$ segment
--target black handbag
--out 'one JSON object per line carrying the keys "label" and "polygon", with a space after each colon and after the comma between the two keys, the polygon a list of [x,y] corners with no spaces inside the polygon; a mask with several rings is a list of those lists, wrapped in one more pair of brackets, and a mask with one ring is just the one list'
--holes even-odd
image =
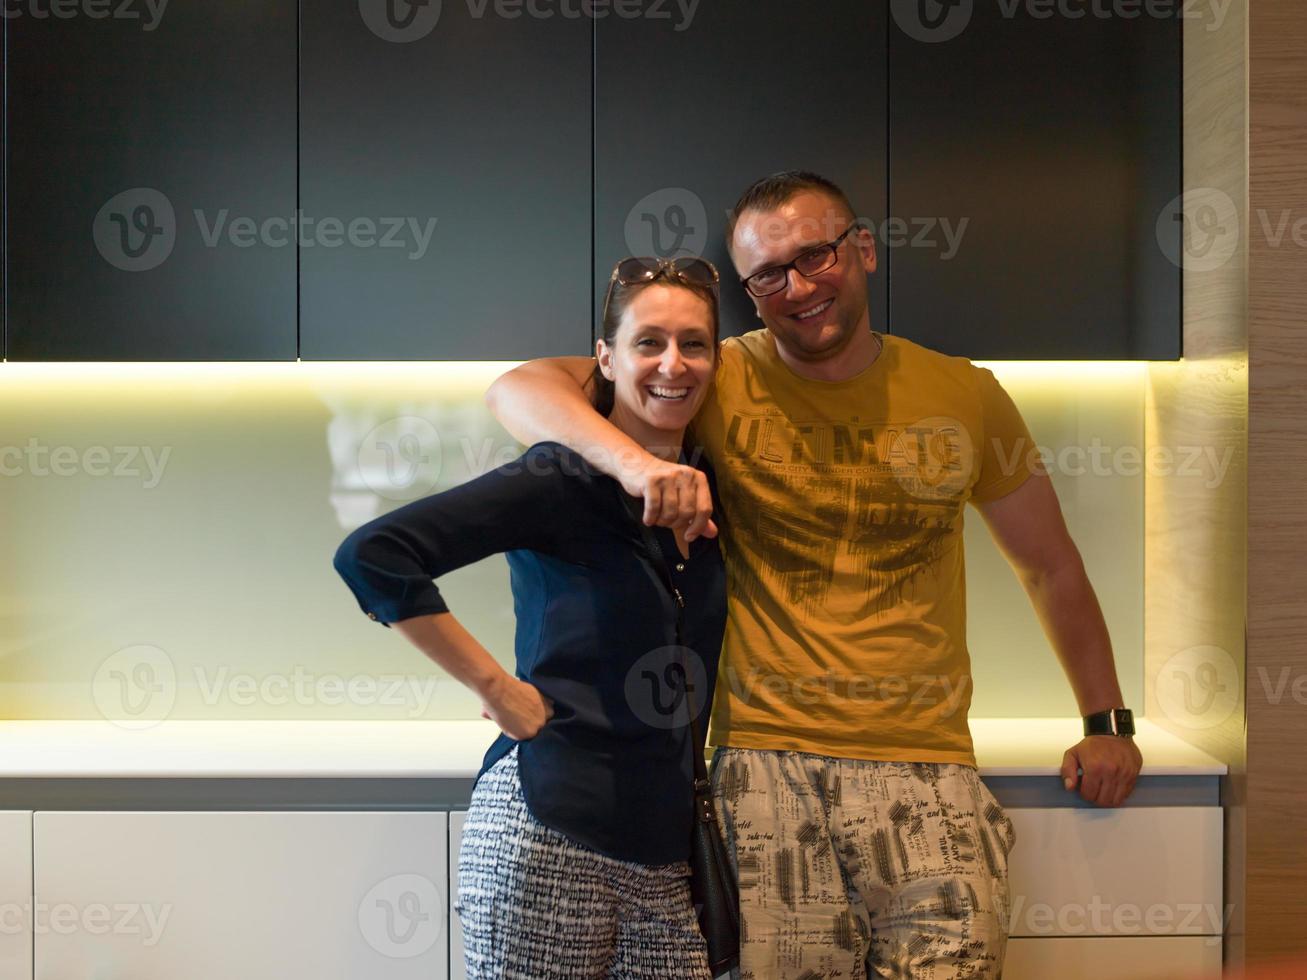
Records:
{"label": "black handbag", "polygon": [[[700,930],[706,941],[710,968],[714,978],[738,965],[740,942],[738,881],[731,868],[719,825],[703,754],[697,707],[690,697],[690,667],[682,660],[681,665],[686,706],[689,713],[694,774],[693,796],[695,817],[692,830],[690,855],[692,900],[696,908]],[[651,528],[644,524],[640,513],[633,512],[647,547],[660,571],[664,586],[674,599],[676,610],[676,641],[678,650],[684,651],[683,632],[684,598],[674,584],[662,550]],[[632,502],[618,483],[617,489],[628,511],[632,511]]]}

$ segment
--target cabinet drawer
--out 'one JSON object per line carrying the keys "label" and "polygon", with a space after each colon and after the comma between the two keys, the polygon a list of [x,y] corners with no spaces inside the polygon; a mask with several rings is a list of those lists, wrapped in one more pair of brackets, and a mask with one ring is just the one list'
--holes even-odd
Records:
{"label": "cabinet drawer", "polygon": [[1010,936],[1019,937],[1094,935],[1221,935],[1226,918],[1222,897],[1223,825],[1220,807],[1145,807],[1098,810],[1065,808],[1009,810],[1017,838],[1009,863],[1012,909]]}
{"label": "cabinet drawer", "polygon": [[34,817],[35,895],[51,925],[35,935],[36,980],[95,977],[141,980],[279,980],[306,976],[319,980],[445,980],[447,973],[447,814],[443,812],[89,812],[37,811]]}

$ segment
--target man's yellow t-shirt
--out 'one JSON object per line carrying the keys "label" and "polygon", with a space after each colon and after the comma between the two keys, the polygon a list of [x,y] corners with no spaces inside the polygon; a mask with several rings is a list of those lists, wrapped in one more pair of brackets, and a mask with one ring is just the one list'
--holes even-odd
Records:
{"label": "man's yellow t-shirt", "polygon": [[835,383],[803,379],[780,360],[771,333],[761,329],[724,341],[713,390],[695,418],[690,442],[702,445],[715,469],[724,513],[721,521],[729,587],[728,619],[709,738],[716,745],[799,751],[854,759],[976,764],[967,719],[973,689],[966,637],[963,541],[963,505],[997,499],[1017,488],[1029,476],[1034,444],[1017,408],[988,370],[895,336],[876,335],[884,347],[874,363],[854,378]]}

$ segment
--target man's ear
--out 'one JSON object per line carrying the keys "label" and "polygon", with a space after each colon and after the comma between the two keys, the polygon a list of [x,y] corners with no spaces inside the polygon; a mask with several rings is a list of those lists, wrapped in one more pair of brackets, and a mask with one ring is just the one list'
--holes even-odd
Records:
{"label": "man's ear", "polygon": [[876,271],[877,265],[877,257],[874,234],[870,229],[860,226],[854,233],[857,247],[861,256],[865,272],[872,273]]}
{"label": "man's ear", "polygon": [[602,374],[608,381],[615,381],[615,371],[612,362],[612,356],[613,352],[602,338],[596,340],[596,357]]}

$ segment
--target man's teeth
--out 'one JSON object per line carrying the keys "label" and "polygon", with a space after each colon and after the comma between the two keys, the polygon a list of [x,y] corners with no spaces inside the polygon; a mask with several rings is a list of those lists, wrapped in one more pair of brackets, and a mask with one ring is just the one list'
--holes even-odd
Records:
{"label": "man's teeth", "polygon": [[667,388],[659,386],[650,386],[649,389],[655,396],[666,399],[679,400],[685,398],[688,394],[689,389],[685,388]]}
{"label": "man's teeth", "polygon": [[795,318],[802,319],[810,319],[824,312],[833,303],[833,299],[825,302],[811,310],[801,314],[797,314]]}

